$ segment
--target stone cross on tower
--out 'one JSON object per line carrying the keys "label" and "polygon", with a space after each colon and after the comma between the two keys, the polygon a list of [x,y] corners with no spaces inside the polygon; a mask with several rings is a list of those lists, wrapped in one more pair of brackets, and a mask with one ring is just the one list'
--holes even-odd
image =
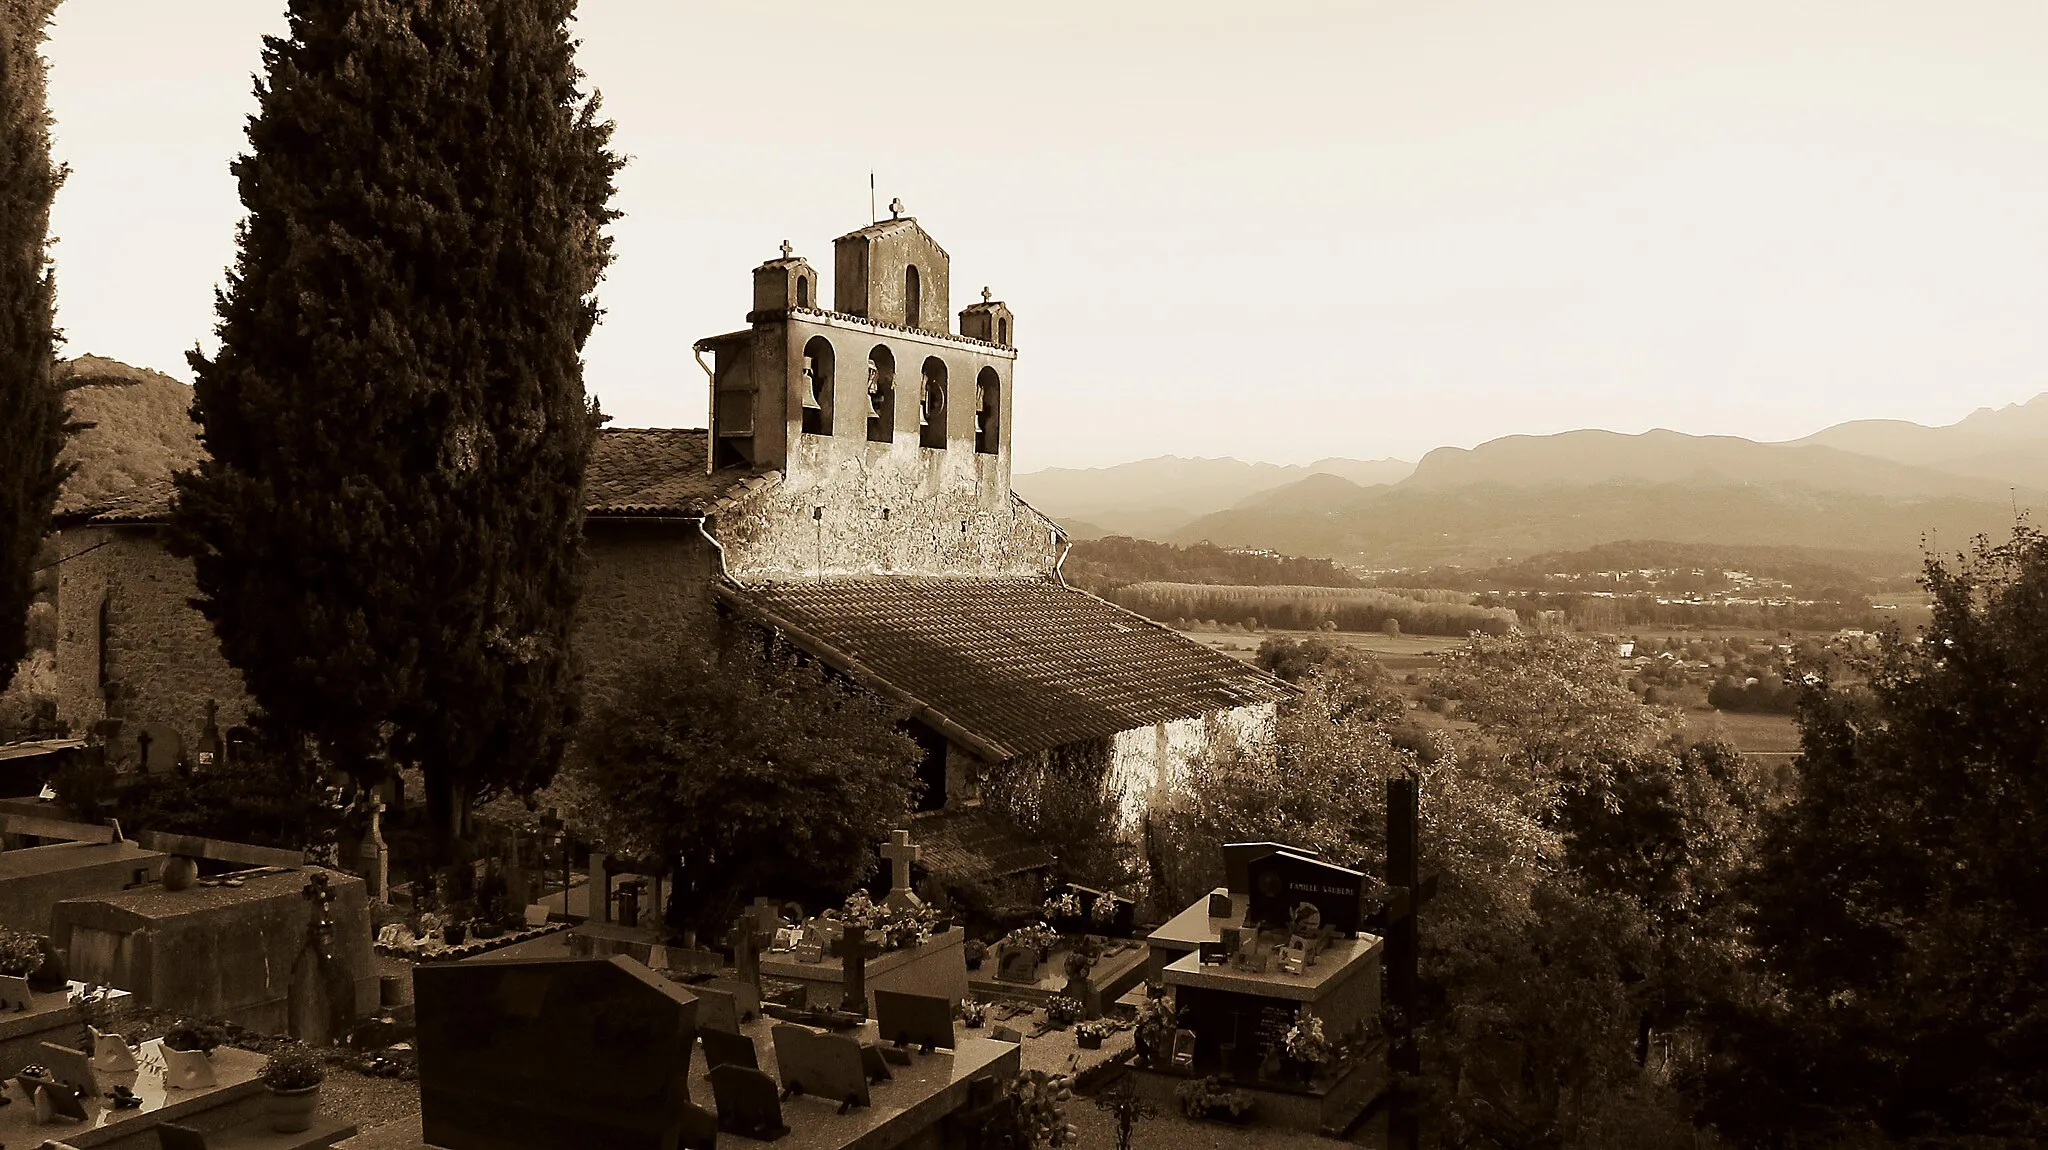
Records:
{"label": "stone cross on tower", "polygon": [[911,889],[911,866],[921,854],[921,848],[911,843],[908,831],[899,829],[892,832],[891,841],[881,847],[881,854],[892,863],[892,885],[884,900],[887,907],[898,911],[912,910],[922,906],[922,902]]}
{"label": "stone cross on tower", "polygon": [[900,218],[906,209],[899,197],[893,198],[889,207],[892,214],[892,219]]}
{"label": "stone cross on tower", "polygon": [[989,287],[985,286],[981,290],[981,295],[984,303],[992,302],[992,292]]}
{"label": "stone cross on tower", "polygon": [[793,246],[790,241],[785,239],[780,243],[780,248],[783,258],[790,258],[793,254]]}

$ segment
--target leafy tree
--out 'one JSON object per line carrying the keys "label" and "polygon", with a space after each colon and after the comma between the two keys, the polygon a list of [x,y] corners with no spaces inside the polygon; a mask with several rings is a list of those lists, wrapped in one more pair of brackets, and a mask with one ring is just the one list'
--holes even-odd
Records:
{"label": "leafy tree", "polygon": [[34,567],[66,470],[57,462],[69,427],[65,403],[52,377],[54,347],[54,275],[48,262],[47,231],[51,203],[64,174],[50,159],[44,64],[39,51],[57,0],[0,0],[0,442],[7,446],[0,454],[0,692],[5,690],[28,649],[26,623],[34,592]]}
{"label": "leafy tree", "polygon": [[583,474],[599,417],[582,388],[580,350],[599,315],[591,294],[610,258],[611,128],[581,89],[568,27],[574,0],[292,0],[287,37],[267,38],[249,151],[232,165],[247,212],[227,288],[218,296],[220,351],[190,354],[207,459],[177,481],[175,547],[194,561],[202,608],[270,725],[315,740],[334,763],[361,776],[381,774],[384,759],[420,764],[442,856],[463,832],[472,801],[544,783],[558,763],[577,709],[569,635],[578,596]]}
{"label": "leafy tree", "polygon": [[900,724],[904,716],[891,706],[781,647],[764,660],[758,644],[735,644],[722,653],[708,635],[685,636],[665,654],[640,667],[616,699],[597,708],[571,768],[557,786],[558,800],[614,854],[675,865],[680,870],[668,912],[671,926],[710,930],[723,926],[747,897],[770,892],[798,897],[839,896],[864,880],[875,860],[875,848],[912,806],[921,751]]}
{"label": "leafy tree", "polygon": [[1853,677],[1839,674],[1807,695],[1800,713],[1802,744],[1795,797],[1764,820],[1752,888],[1752,924],[1763,961],[1721,1030],[1707,1082],[1707,1113],[1756,1144],[1829,1143],[1872,1131],[1916,1144],[2037,1145],[2048,1136],[2048,732],[2048,537],[2024,523],[2003,543],[1980,539],[1968,555],[1926,561],[1923,580],[1932,600],[1932,621],[1919,637],[1890,632]]}

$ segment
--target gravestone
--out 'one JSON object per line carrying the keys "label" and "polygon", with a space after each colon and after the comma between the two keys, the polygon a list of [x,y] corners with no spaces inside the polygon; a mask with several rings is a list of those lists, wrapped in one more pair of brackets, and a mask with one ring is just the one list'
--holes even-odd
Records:
{"label": "gravestone", "polygon": [[717,1112],[717,1123],[720,1131],[760,1141],[775,1141],[790,1133],[782,1118],[779,1094],[773,1079],[755,1068],[728,1064],[713,1066],[709,1073]]}
{"label": "gravestone", "polygon": [[1297,847],[1275,841],[1225,843],[1221,849],[1223,856],[1227,890],[1236,894],[1248,893],[1250,889],[1248,867],[1253,860],[1282,851],[1302,857],[1319,858],[1320,852],[1311,848]]}
{"label": "gravestone", "polygon": [[693,986],[694,990],[707,990],[726,993],[732,997],[739,1022],[748,1022],[761,1016],[759,984],[732,979],[714,978]]}
{"label": "gravestone", "polygon": [[1302,917],[1313,913],[1315,930],[1326,924],[1343,938],[1354,938],[1360,928],[1367,879],[1364,873],[1286,851],[1279,851],[1254,859],[1247,864],[1249,909],[1246,921],[1259,927],[1289,931]]}
{"label": "gravestone", "polygon": [[1034,985],[1038,980],[1039,952],[1035,947],[1005,946],[999,950],[996,978],[1000,981]]}
{"label": "gravestone", "polygon": [[737,918],[726,939],[734,952],[734,961],[738,980],[752,985],[758,989],[761,981],[760,949],[772,941],[772,934],[764,937],[759,924],[759,915],[751,913],[743,913]]}
{"label": "gravestone", "polygon": [[858,1042],[846,1036],[821,1032],[797,1024],[781,1023],[771,1030],[778,1070],[786,1095],[809,1095],[840,1104],[841,1111],[870,1106],[869,1081]]}
{"label": "gravestone", "polygon": [[866,984],[866,960],[879,951],[868,944],[865,929],[861,927],[847,927],[841,940],[843,999],[840,1009],[847,1012],[866,1015],[868,1007]]}
{"label": "gravestone", "polygon": [[359,860],[364,873],[366,893],[370,899],[381,904],[389,904],[389,870],[390,852],[382,832],[381,819],[386,806],[380,801],[372,804],[369,829],[359,848]]}
{"label": "gravestone", "polygon": [[728,1033],[716,1030],[700,1029],[699,1038],[704,1048],[707,1066],[713,1068],[725,1065],[736,1065],[758,1070],[758,1056],[753,1039],[739,1033]]}
{"label": "gravestone", "polygon": [[662,1150],[693,1124],[686,1084],[699,1003],[691,994],[627,957],[599,959],[470,961],[418,966],[414,971],[422,1129],[425,1142],[445,1150],[551,1150],[567,1146],[617,1147],[621,1150]]}
{"label": "gravestone", "polygon": [[697,1002],[696,1028],[701,1036],[717,1033],[736,1035],[741,1034],[741,1020],[734,995],[727,990],[700,985],[689,987]]}
{"label": "gravestone", "polygon": [[912,910],[922,907],[922,902],[911,889],[911,867],[921,854],[921,848],[911,843],[908,831],[899,829],[892,832],[891,842],[881,847],[880,853],[890,862],[892,869],[891,888],[885,897],[884,905],[897,911]]}

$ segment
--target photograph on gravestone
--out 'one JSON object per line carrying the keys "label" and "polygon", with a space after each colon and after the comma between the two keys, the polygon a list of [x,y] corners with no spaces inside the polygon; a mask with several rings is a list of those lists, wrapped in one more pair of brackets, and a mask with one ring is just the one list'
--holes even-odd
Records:
{"label": "photograph on gravestone", "polygon": [[737,1032],[730,1033],[712,1029],[700,1029],[699,1038],[703,1047],[707,1066],[735,1065],[758,1069],[758,1056],[753,1039]]}
{"label": "photograph on gravestone", "polygon": [[956,1041],[953,1026],[954,1011],[951,1002],[946,997],[878,989],[875,993],[878,1038],[882,1041],[902,1046],[914,1046],[929,1054],[934,1049],[954,1050]]}
{"label": "photograph on gravestone", "polygon": [[414,971],[422,1129],[426,1142],[444,1150],[531,1150],[576,1145],[655,1150],[673,1139],[682,1124],[698,1003],[693,995],[626,957],[584,959],[481,960],[417,966]]}
{"label": "photograph on gravestone", "polygon": [[779,1092],[773,1079],[755,1068],[728,1063],[713,1066],[709,1072],[720,1131],[760,1141],[775,1141],[787,1135],[790,1129],[783,1121]]}
{"label": "photograph on gravestone", "polygon": [[1327,923],[1342,937],[1355,937],[1362,918],[1367,877],[1361,872],[1288,852],[1276,852],[1252,860],[1248,865],[1248,921],[1263,930],[1271,929],[1286,932],[1299,921],[1306,923],[1313,919],[1312,932]]}

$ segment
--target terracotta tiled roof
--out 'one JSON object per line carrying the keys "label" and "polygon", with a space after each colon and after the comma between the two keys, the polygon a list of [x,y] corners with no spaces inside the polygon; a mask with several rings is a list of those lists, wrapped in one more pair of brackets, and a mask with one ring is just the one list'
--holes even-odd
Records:
{"label": "terracotta tiled roof", "polygon": [[913,841],[921,848],[918,862],[927,872],[955,882],[983,881],[1051,867],[1057,861],[1049,851],[1006,820],[985,808],[966,807],[942,810],[914,816],[908,825]]}
{"label": "terracotta tiled roof", "polygon": [[710,473],[705,469],[708,433],[705,429],[606,429],[600,430],[586,476],[587,513],[599,517],[622,517],[699,514],[747,474],[741,471]]}
{"label": "terracotta tiled roof", "polygon": [[794,641],[858,678],[888,690],[912,705],[923,720],[986,757],[1001,759],[1220,710],[1285,699],[1294,689],[1267,674],[1091,595],[1043,579],[876,577],[742,587],[722,583],[718,593],[740,610],[787,632]]}
{"label": "terracotta tiled roof", "polygon": [[[599,431],[587,473],[587,513],[594,517],[634,517],[699,514],[749,476],[740,470],[707,473],[705,468],[708,433],[703,429],[605,429]],[[58,518],[62,523],[112,524],[161,522],[167,515],[173,490],[172,482],[165,477]]]}

